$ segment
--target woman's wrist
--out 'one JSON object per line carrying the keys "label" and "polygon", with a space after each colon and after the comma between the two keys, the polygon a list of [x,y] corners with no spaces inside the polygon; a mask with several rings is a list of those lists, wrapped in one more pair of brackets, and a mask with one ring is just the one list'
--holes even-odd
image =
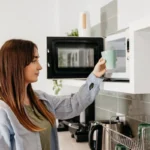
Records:
{"label": "woman's wrist", "polygon": [[93,70],[92,72],[95,76],[95,77],[99,78],[100,77],[96,74],[98,73],[95,73]]}

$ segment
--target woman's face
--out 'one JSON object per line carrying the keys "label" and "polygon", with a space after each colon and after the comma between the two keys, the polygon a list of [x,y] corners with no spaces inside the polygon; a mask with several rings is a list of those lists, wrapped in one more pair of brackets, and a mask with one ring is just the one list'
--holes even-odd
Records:
{"label": "woman's face", "polygon": [[38,51],[35,47],[34,52],[34,58],[32,62],[27,66],[26,66],[24,70],[25,82],[27,84],[34,82],[36,82],[38,80],[39,72],[42,68],[39,62],[39,56]]}

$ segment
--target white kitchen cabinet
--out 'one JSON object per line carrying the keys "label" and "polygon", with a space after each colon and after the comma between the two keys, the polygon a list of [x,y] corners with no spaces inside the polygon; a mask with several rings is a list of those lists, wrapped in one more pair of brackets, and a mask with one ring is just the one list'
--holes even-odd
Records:
{"label": "white kitchen cabinet", "polygon": [[[149,16],[136,21],[135,21],[129,25],[129,32],[130,48],[130,52],[129,73],[130,81],[128,82],[104,82],[100,84],[101,89],[106,90],[120,92],[137,94],[144,93],[150,93],[150,16]],[[63,84],[80,87],[81,85],[85,83],[85,81],[83,80],[66,80]]]}
{"label": "white kitchen cabinet", "polygon": [[130,29],[130,47],[131,51],[130,60],[130,82],[129,87],[131,87],[131,93],[150,93],[150,16],[148,16],[146,17],[141,19],[133,22],[129,27]]}
{"label": "white kitchen cabinet", "polygon": [[121,92],[138,94],[139,93],[150,93],[150,16],[149,16],[136,21],[135,21],[129,25],[129,30],[130,50],[130,60],[129,64],[130,74],[130,82],[128,83],[113,83],[107,82],[109,83],[104,83],[101,86],[104,90],[117,91]]}

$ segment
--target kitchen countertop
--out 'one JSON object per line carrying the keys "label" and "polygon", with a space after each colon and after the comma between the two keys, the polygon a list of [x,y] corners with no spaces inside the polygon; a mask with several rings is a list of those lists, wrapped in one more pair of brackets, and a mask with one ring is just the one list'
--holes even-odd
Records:
{"label": "kitchen countertop", "polygon": [[90,150],[88,143],[89,142],[76,142],[75,138],[73,138],[71,137],[71,133],[68,131],[64,131],[62,132],[58,132],[58,133],[59,140],[60,150]]}

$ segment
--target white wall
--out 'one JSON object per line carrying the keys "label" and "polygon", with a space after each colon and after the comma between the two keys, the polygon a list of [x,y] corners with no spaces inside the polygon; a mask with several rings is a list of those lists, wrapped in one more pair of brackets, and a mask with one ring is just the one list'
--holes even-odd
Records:
{"label": "white wall", "polygon": [[121,29],[129,26],[130,22],[135,21],[133,20],[137,20],[143,17],[149,15],[150,17],[150,1],[148,0],[118,0],[118,28]]}
{"label": "white wall", "polygon": [[26,38],[32,40],[33,40],[38,43],[36,44],[42,45],[40,44],[44,42],[40,40],[47,35],[55,35],[56,30],[55,27],[55,7],[56,7],[54,2],[46,0],[43,2],[39,1],[41,0],[35,0],[29,1],[21,0],[23,1],[16,0],[10,1],[12,0],[1,0],[0,11],[0,16],[1,20],[0,22],[1,26],[0,27],[0,44],[4,42],[6,40],[10,38]]}
{"label": "white wall", "polygon": [[90,0],[57,0],[59,1],[58,5],[59,5],[57,9],[58,10],[59,22],[58,30],[57,35],[66,36],[66,32],[70,32],[73,29],[78,28],[79,20],[79,14],[81,11],[85,11],[86,4],[89,3]]}
{"label": "white wall", "polygon": [[57,11],[57,13],[59,17],[58,21],[59,23],[57,27],[57,35],[66,36],[66,32],[70,32],[72,29],[77,28],[78,28],[79,22],[79,13],[83,11],[88,11],[90,12],[90,16],[91,24],[92,26],[100,22],[100,8],[108,3],[113,0],[62,0],[58,0]]}

